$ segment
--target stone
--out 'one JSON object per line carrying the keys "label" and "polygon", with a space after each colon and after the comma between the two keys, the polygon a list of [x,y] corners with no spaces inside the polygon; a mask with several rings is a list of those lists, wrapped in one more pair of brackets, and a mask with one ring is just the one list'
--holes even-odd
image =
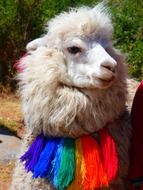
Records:
{"label": "stone", "polygon": [[0,164],[4,164],[16,159],[17,156],[20,150],[21,143],[21,139],[16,136],[12,133],[5,129],[1,128],[0,129]]}

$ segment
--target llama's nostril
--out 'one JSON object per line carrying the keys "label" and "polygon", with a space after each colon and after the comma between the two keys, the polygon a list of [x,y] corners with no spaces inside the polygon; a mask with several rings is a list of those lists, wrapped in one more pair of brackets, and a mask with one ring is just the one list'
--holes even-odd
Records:
{"label": "llama's nostril", "polygon": [[107,69],[112,71],[114,69],[109,66],[102,66],[105,67]]}
{"label": "llama's nostril", "polygon": [[116,66],[116,62],[114,63],[108,62],[104,62],[101,64],[101,68],[102,67],[113,72],[115,72]]}

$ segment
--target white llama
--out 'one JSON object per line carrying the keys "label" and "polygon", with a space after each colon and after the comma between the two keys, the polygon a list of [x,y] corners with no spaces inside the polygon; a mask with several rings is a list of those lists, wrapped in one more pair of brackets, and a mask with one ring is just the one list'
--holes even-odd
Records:
{"label": "white llama", "polygon": [[[48,23],[47,32],[44,36],[31,42],[27,45],[28,55],[22,59],[21,66],[24,67],[23,72],[18,74],[20,95],[21,95],[22,105],[25,124],[27,128],[27,133],[24,139],[21,154],[23,154],[35,136],[43,131],[45,135],[56,136],[65,136],[74,138],[85,134],[96,133],[110,122],[108,127],[115,140],[119,159],[119,169],[117,178],[109,184],[109,187],[101,189],[116,190],[122,190],[127,189],[124,180],[127,176],[129,161],[129,151],[131,131],[129,115],[126,106],[127,89],[126,70],[124,63],[124,58],[118,51],[113,48],[112,40],[113,28],[110,15],[103,5],[99,4],[93,8],[83,7],[65,12],[55,17]],[[49,181],[45,179],[32,179],[32,174],[25,171],[23,164],[18,161],[14,173],[11,188],[11,190],[51,190],[55,189]]]}

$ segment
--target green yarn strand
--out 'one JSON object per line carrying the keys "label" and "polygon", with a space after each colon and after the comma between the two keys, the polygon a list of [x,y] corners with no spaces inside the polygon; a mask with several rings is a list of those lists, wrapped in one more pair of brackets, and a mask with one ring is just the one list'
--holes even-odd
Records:
{"label": "green yarn strand", "polygon": [[74,177],[75,173],[75,162],[74,141],[73,139],[65,138],[64,141],[64,146],[61,159],[60,167],[58,173],[56,188],[59,190],[63,190],[67,187],[69,186],[69,185],[72,181]]}

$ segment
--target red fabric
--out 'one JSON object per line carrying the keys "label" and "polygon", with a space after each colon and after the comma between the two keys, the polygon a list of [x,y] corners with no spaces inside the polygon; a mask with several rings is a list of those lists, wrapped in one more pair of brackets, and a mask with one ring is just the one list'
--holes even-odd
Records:
{"label": "red fabric", "polygon": [[129,173],[129,179],[132,180],[141,177],[143,177],[143,81],[142,81],[139,86],[135,95],[132,108],[131,115],[131,120],[133,129],[133,133],[131,149],[131,155]]}

